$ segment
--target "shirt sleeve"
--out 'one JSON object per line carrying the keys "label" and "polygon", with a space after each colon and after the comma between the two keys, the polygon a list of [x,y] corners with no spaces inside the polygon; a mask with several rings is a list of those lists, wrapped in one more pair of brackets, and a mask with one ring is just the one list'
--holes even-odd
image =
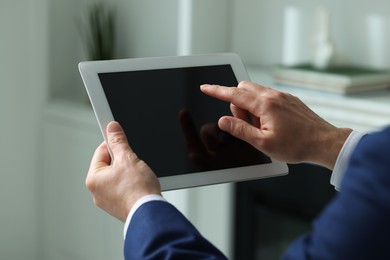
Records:
{"label": "shirt sleeve", "polygon": [[124,227],[124,240],[126,237],[127,231],[132,217],[138,208],[144,204],[151,201],[166,201],[162,196],[154,194],[150,194],[140,198],[134,205],[130,211],[127,217]]}
{"label": "shirt sleeve", "polygon": [[340,191],[340,185],[345,172],[346,172],[347,167],[352,153],[362,137],[363,137],[363,134],[353,130],[345,142],[339,154],[337,159],[331,176],[330,183],[334,186],[337,191]]}

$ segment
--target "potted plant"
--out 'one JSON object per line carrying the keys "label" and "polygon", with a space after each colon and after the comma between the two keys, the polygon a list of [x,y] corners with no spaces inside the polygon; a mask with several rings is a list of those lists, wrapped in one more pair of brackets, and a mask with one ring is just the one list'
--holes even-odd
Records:
{"label": "potted plant", "polygon": [[106,60],[113,59],[115,54],[115,15],[113,9],[103,2],[99,2],[92,4],[88,10],[87,18],[83,27],[82,26],[81,34],[83,41],[89,60]]}

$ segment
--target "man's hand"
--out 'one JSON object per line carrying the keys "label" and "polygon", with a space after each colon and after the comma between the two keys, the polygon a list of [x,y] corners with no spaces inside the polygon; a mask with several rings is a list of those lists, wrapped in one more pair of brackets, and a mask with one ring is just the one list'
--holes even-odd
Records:
{"label": "man's hand", "polygon": [[231,103],[231,109],[233,116],[225,116],[220,119],[218,123],[219,127],[232,135],[249,143],[272,158],[290,163],[309,162],[318,163],[332,170],[338,155],[346,139],[352,130],[350,129],[338,128],[330,124],[317,115],[304,104],[297,97],[249,82],[242,81],[237,87],[226,87],[215,85],[205,85],[201,86],[201,90],[206,94]]}
{"label": "man's hand", "polygon": [[108,144],[112,152],[114,158],[112,164],[109,152],[105,143],[102,143],[96,150],[91,162],[90,168],[86,180],[86,186],[91,191],[95,205],[102,209],[113,216],[123,221],[125,221],[130,210],[136,201],[142,197],[149,194],[156,194],[161,195],[161,189],[157,177],[147,164],[143,161],[139,159],[129,146],[125,134],[120,125],[116,122],[111,122],[107,127]]}

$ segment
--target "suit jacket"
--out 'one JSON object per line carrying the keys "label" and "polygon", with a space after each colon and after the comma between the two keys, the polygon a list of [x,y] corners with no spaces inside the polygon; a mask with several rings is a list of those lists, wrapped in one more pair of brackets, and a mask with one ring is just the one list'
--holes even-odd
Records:
{"label": "suit jacket", "polygon": [[[366,136],[360,141],[353,154],[341,185],[341,191],[327,207],[313,224],[313,231],[296,240],[285,254],[284,259],[390,259],[390,127],[382,132]],[[184,216],[171,205],[165,202],[156,201],[143,204],[135,213],[128,229],[125,241],[125,259],[225,259],[222,253],[211,244],[186,220]]]}
{"label": "suit jacket", "polygon": [[350,162],[341,184],[341,191],[324,210],[313,224],[312,232],[303,236],[292,245],[285,255],[285,259],[390,259],[390,127],[381,132],[364,136],[353,152]]}
{"label": "suit jacket", "polygon": [[155,259],[159,260],[170,259],[181,259],[185,260],[198,259],[227,259],[219,250],[203,237],[189,221],[172,205],[164,201],[151,201],[142,205],[134,214],[128,228],[125,241],[124,250],[125,260]]}

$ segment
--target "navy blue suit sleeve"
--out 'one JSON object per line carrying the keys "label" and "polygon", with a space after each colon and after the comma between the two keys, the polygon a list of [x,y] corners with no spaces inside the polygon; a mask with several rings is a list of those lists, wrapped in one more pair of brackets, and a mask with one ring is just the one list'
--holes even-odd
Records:
{"label": "navy blue suit sleeve", "polygon": [[158,259],[227,259],[219,250],[203,237],[189,221],[172,205],[163,201],[153,201],[144,204],[136,211],[128,227],[124,248],[125,260]]}
{"label": "navy blue suit sleeve", "polygon": [[359,143],[354,152],[341,185],[341,191],[327,207],[314,223],[312,232],[301,237],[292,245],[286,253],[284,259],[390,259],[390,141],[390,128],[381,132],[364,137]]}

